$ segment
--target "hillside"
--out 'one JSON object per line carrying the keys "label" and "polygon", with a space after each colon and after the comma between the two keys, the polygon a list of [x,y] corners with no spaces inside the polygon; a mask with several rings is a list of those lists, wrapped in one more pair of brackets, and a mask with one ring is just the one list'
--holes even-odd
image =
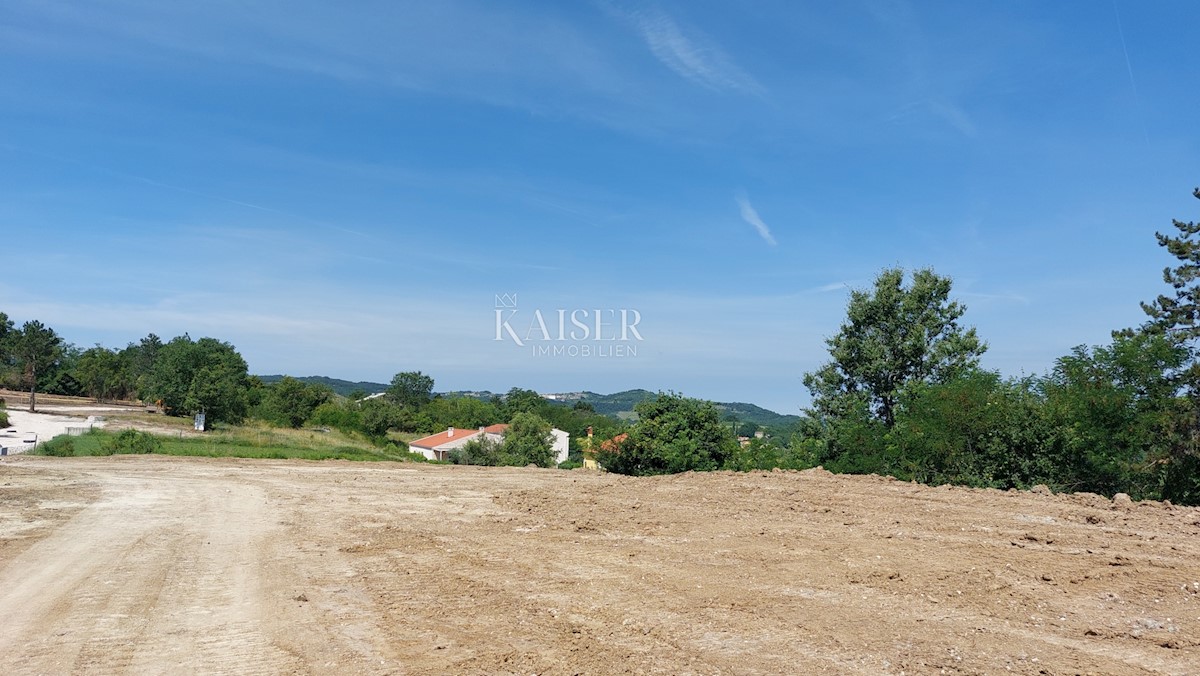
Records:
{"label": "hillside", "polygon": [[[370,394],[382,392],[389,388],[388,384],[365,381],[356,382],[322,376],[308,376],[300,377],[292,376],[297,380],[308,383],[325,385],[341,396],[347,396],[356,391],[364,391]],[[282,379],[285,375],[262,375],[257,377],[267,384],[273,383]]]}
{"label": "hillside", "polygon": [[[627,420],[633,418],[634,407],[638,402],[655,397],[657,393],[642,389],[635,389],[609,394],[600,394],[588,391],[544,395],[550,402],[569,407],[582,400],[590,404],[597,413]],[[750,403],[738,402],[713,402],[722,413],[722,418],[728,421],[734,420],[764,427],[779,428],[793,425],[800,421],[800,416],[780,414]],[[356,382],[321,376],[294,377],[303,382],[325,385],[341,396],[348,396],[357,390],[371,394],[385,391],[389,384],[363,381]],[[453,391],[439,394],[443,396],[466,396],[483,399],[504,395],[485,391]],[[257,376],[266,384],[279,381],[284,375]]]}

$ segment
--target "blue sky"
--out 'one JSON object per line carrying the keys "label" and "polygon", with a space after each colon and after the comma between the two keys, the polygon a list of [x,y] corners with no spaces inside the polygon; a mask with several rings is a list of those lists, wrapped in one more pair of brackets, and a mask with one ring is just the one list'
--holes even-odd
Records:
{"label": "blue sky", "polygon": [[[1159,273],[1170,262],[1152,238],[1175,218],[1195,221],[1199,205],[1189,192],[1200,183],[1200,52],[1194,43],[1200,3],[1178,2],[605,2],[212,2],[8,0],[0,6],[0,241],[8,274],[0,278],[0,309],[16,320],[41,319],[77,345],[122,346],[147,334],[213,336],[236,344],[254,371],[384,381],[400,370],[421,370],[435,377],[437,389],[672,390],[706,398],[747,401],[792,414],[809,401],[800,377],[826,360],[824,338],[838,331],[850,287],[864,287],[884,266],[930,267],[954,279],[954,293],[990,348],[983,363],[1010,375],[1042,372],[1075,344],[1106,342],[1110,329],[1141,323],[1139,304],[1164,290]],[[636,309],[641,318],[635,357],[545,356],[496,337],[495,296],[516,293],[519,313],[511,324],[525,336],[533,310]]]}

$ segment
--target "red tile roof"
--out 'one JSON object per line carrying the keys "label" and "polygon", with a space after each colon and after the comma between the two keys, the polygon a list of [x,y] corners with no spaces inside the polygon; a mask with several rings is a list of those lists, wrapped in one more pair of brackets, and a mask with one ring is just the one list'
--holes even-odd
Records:
{"label": "red tile roof", "polygon": [[[481,433],[480,428],[453,428],[452,436],[449,430],[409,442],[410,447],[414,446],[429,449],[434,449],[447,443],[472,437]],[[503,435],[510,426],[507,424],[493,424],[482,429],[485,433]]]}
{"label": "red tile roof", "polygon": [[478,429],[468,429],[452,428],[449,430],[442,432],[409,442],[410,447],[416,446],[422,448],[433,449],[449,442],[469,438],[480,433]]}
{"label": "red tile roof", "polygon": [[612,452],[619,452],[619,447],[621,443],[625,441],[628,437],[628,433],[622,433],[610,439],[601,442],[600,447],[602,450]]}

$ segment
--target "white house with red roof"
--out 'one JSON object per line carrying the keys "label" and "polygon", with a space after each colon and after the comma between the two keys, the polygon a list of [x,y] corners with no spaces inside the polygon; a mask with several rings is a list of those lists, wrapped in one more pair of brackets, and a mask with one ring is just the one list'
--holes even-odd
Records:
{"label": "white house with red roof", "polygon": [[[409,442],[410,451],[420,453],[430,460],[447,460],[450,451],[463,446],[471,440],[482,440],[486,438],[501,443],[509,424],[496,424],[476,429],[462,429],[451,427],[442,432]],[[569,433],[554,427],[551,431],[553,438],[552,448],[555,452],[555,462],[560,463],[566,461],[569,451]]]}

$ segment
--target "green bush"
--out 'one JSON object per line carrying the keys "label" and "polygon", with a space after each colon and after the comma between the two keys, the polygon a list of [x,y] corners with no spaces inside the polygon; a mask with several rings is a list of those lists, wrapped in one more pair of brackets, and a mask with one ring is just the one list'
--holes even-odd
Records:
{"label": "green bush", "polygon": [[8,415],[6,409],[6,405],[3,399],[0,399],[0,428],[7,428],[9,425],[9,420]]}
{"label": "green bush", "polygon": [[110,455],[115,453],[146,454],[161,452],[163,443],[156,437],[148,433],[132,429],[127,429],[101,443],[100,449],[103,454]]}
{"label": "green bush", "polygon": [[38,451],[41,455],[60,457],[67,457],[74,456],[76,452],[74,442],[69,436],[58,436],[40,445]]}
{"label": "green bush", "polygon": [[334,428],[344,432],[362,431],[363,420],[361,411],[357,409],[357,403],[339,403],[330,401],[321,404],[315,408],[308,422],[314,426]]}

